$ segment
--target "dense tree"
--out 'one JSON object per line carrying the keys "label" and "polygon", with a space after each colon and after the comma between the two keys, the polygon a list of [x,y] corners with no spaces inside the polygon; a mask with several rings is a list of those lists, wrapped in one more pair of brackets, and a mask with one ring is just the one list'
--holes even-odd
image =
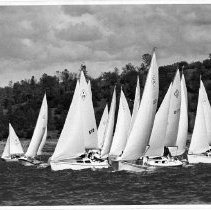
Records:
{"label": "dense tree", "polygon": [[[49,109],[49,116],[48,127],[49,131],[57,131],[60,133],[64,123],[71,102],[78,77],[78,74],[70,72],[67,68],[62,71],[57,71],[56,75],[52,76],[45,74],[37,81],[33,75],[31,79],[14,82],[10,81],[7,87],[0,88],[0,138],[6,138],[8,134],[8,123],[11,122],[20,137],[31,138],[37,118],[44,94],[46,92]],[[102,73],[98,78],[92,78],[88,73],[86,65],[82,64],[79,70],[84,72],[86,79],[91,81],[92,97],[97,124],[99,124],[102,113],[106,103],[110,106],[110,104],[114,88],[116,85],[117,93],[117,111],[119,101],[120,89],[122,88],[126,96],[130,108],[132,113],[137,77],[139,75],[141,90],[142,93],[146,79],[147,74],[150,64],[151,58],[151,54],[145,54],[141,57],[140,66],[135,66],[131,63],[127,64],[120,69],[116,68],[112,71]],[[193,126],[197,103],[198,97],[199,82],[200,74],[205,86],[210,100],[211,98],[211,54],[209,54],[209,59],[206,59],[202,62],[197,61],[197,62],[188,63],[185,61],[178,62],[173,64],[159,67],[159,99],[158,108],[165,95],[169,85],[173,79],[177,69],[184,73],[186,81],[188,93],[189,115],[189,131],[193,130]]]}

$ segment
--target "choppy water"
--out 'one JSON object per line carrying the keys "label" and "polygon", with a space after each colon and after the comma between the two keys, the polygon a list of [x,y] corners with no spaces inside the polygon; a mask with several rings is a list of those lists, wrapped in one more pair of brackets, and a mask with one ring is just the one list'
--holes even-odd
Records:
{"label": "choppy water", "polygon": [[192,167],[170,168],[162,168],[141,173],[115,172],[106,169],[99,171],[86,170],[78,171],[67,170],[55,172],[52,172],[50,168],[42,169],[37,169],[33,167],[26,167],[22,166],[17,163],[10,163],[0,162],[0,205],[82,205],[93,204],[98,205],[102,204],[107,205],[121,205],[160,204],[211,204],[211,165],[199,164]]}
{"label": "choppy water", "polygon": [[[147,171],[142,173],[116,172],[106,169],[99,171],[86,170],[78,171],[67,170],[54,172],[49,168],[43,169],[38,169],[34,167],[25,167],[17,163],[7,163],[0,160],[0,205],[89,205],[125,205],[158,204],[211,204],[211,164],[199,164],[191,167],[171,168],[161,168]],[[53,152],[57,141],[49,140],[44,147],[45,156],[44,157],[45,161]],[[25,151],[28,147],[29,141],[21,141]],[[0,142],[0,154],[2,153],[5,142]]]}

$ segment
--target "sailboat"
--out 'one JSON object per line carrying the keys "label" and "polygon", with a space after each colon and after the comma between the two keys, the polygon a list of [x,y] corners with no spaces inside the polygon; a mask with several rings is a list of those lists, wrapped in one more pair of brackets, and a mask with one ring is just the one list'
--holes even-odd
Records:
{"label": "sailboat", "polygon": [[108,122],[108,106],[106,105],[104,109],[103,114],[101,118],[100,123],[99,125],[97,135],[98,133],[98,146],[101,150],[102,149],[104,142],[106,130]]}
{"label": "sailboat", "polygon": [[117,170],[141,171],[143,170],[143,166],[139,164],[139,159],[144,156],[147,144],[148,144],[154,120],[156,110],[157,106],[159,86],[158,82],[158,69],[155,52],[153,54],[149,71],[147,77],[142,98],[136,118],[133,126],[129,135],[127,139],[126,145],[122,155],[115,161],[112,162],[112,166]]}
{"label": "sailboat", "polygon": [[11,124],[9,122],[9,133],[5,147],[1,157],[1,159],[7,162],[11,162],[18,161],[18,158],[24,154],[22,146],[20,141],[13,128]]}
{"label": "sailboat", "polygon": [[200,81],[199,95],[198,98],[197,110],[196,114],[195,123],[189,148],[188,153],[188,162],[192,164],[201,163],[211,163],[211,154],[209,148],[209,143],[208,132],[206,124],[206,115],[209,114],[206,107],[208,102],[208,99],[205,88],[202,81]]}
{"label": "sailboat", "polygon": [[94,149],[98,150],[98,142],[96,125],[94,113],[94,110],[90,93],[90,89],[86,81],[83,71],[81,71],[80,80],[80,84],[78,80],[77,82],[73,97],[67,116],[66,120],[54,152],[49,160],[51,167],[53,171],[68,169],[79,170],[89,168],[95,169],[98,168],[108,168],[108,162],[96,158],[88,151],[92,151]]}
{"label": "sailboat", "polygon": [[156,115],[149,143],[149,147],[147,151],[146,151],[144,163],[149,166],[168,166],[166,167],[173,166],[181,166],[182,162],[174,158],[170,158],[166,157],[165,150],[169,151],[167,147],[171,148],[172,147],[174,148],[176,144],[178,129],[180,113],[181,97],[180,83],[180,79],[179,70],[178,70],[175,76],[174,80],[172,84],[170,84],[169,88],[159,109]]}
{"label": "sailboat", "polygon": [[[24,157],[19,158],[19,162],[23,165],[25,166],[29,166],[38,165],[42,163],[42,162],[35,159],[36,156],[40,153],[43,147],[46,140],[47,130],[48,111],[48,107],[47,103],[46,94],[45,94],[43,99],[39,114],[36,124],[31,141],[28,148],[26,153],[25,153]],[[38,152],[39,149],[39,153]]]}
{"label": "sailboat", "polygon": [[132,128],[134,123],[139,109],[140,103],[140,89],[139,76],[137,76],[137,82],[135,94],[134,104],[133,105],[133,110],[131,119],[130,130],[130,132]]}
{"label": "sailboat", "polygon": [[110,150],[112,142],[113,137],[114,123],[115,114],[116,106],[116,88],[115,86],[113,93],[112,99],[110,107],[108,119],[107,126],[105,133],[104,142],[101,152],[101,157],[104,159],[108,157],[109,155]]}
{"label": "sailboat", "polygon": [[207,131],[207,135],[209,144],[209,148],[211,149],[211,108],[208,97],[206,91],[205,87],[204,86],[203,81],[202,83],[201,87],[202,85],[203,100],[203,104],[204,114],[206,126]]}
{"label": "sailboat", "polygon": [[41,142],[37,152],[37,155],[42,155],[43,153],[43,148],[46,142],[47,136],[47,125],[46,125],[44,134]]}
{"label": "sailboat", "polygon": [[186,149],[187,136],[188,132],[188,104],[187,91],[184,74],[182,74],[181,85],[181,101],[180,116],[178,130],[177,138],[176,143],[176,151],[171,151],[172,156],[179,156],[183,155]]}
{"label": "sailboat", "polygon": [[120,100],[119,103],[119,107],[117,120],[116,127],[112,143],[111,148],[109,153],[109,157],[114,159],[121,155],[125,147],[129,131],[131,122],[131,116],[128,104],[125,95],[121,88]]}

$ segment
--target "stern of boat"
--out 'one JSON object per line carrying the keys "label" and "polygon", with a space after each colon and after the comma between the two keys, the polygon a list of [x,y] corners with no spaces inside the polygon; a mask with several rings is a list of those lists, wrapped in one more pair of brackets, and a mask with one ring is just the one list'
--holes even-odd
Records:
{"label": "stern of boat", "polygon": [[188,162],[191,164],[206,163],[211,163],[211,156],[207,156],[203,154],[189,154],[187,155],[188,157]]}

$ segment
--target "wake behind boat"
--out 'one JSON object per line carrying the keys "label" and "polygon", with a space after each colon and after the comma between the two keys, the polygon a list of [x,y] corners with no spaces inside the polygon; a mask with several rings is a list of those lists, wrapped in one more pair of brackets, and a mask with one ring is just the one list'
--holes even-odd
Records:
{"label": "wake behind boat", "polygon": [[78,80],[70,107],[67,116],[64,126],[52,157],[50,157],[49,162],[51,166],[51,169],[55,171],[67,169],[78,170],[90,168],[94,169],[99,168],[108,168],[108,160],[103,160],[96,154],[96,150],[99,151],[97,131],[95,118],[91,95],[91,90],[90,85],[87,84],[83,71],[81,71],[80,80],[80,84]]}

